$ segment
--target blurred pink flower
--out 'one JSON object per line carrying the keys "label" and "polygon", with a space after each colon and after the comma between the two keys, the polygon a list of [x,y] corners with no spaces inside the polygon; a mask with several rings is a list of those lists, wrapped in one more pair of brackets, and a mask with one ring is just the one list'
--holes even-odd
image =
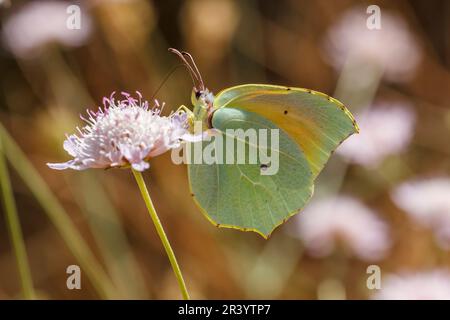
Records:
{"label": "blurred pink flower", "polygon": [[450,273],[446,270],[433,270],[431,271],[417,273],[407,272],[396,275],[388,275],[382,283],[381,288],[372,297],[372,299],[383,300],[450,300]]}
{"label": "blurred pink flower", "polygon": [[334,249],[337,238],[344,241],[345,245],[352,250],[353,254],[361,259],[369,261],[381,259],[386,255],[390,245],[390,241],[387,224],[380,219],[375,212],[370,209],[358,200],[354,198],[346,196],[340,196],[338,197],[321,200],[311,203],[297,219],[297,236],[302,239],[307,249],[312,255],[322,257],[330,254]]}
{"label": "blurred pink flower", "polygon": [[64,143],[64,149],[74,158],[64,163],[47,163],[50,168],[60,170],[69,169],[82,170],[90,168],[104,168],[130,166],[135,170],[143,171],[149,167],[148,160],[180,145],[181,139],[188,134],[187,113],[175,113],[168,117],[160,115],[161,110],[158,103],[150,110],[147,101],[142,101],[140,93],[138,100],[123,92],[124,100],[115,101],[113,93],[110,98],[104,98],[104,109],[99,108],[97,112],[87,111],[88,119],[81,118],[87,123],[82,129],[77,128],[78,133],[68,136]]}
{"label": "blurred pink flower", "polygon": [[142,0],[90,0],[89,3],[89,4],[94,6],[99,4],[103,5],[102,4],[108,5],[106,4],[123,3],[129,3],[141,1]]}
{"label": "blurred pink flower", "polygon": [[22,6],[20,10],[8,17],[3,25],[3,32],[2,36],[4,45],[15,55],[21,58],[31,58],[39,54],[43,46],[49,43],[56,42],[68,47],[75,47],[84,44],[91,32],[92,23],[89,15],[85,12],[86,10],[81,9],[81,29],[69,29],[66,23],[70,15],[67,11],[67,7],[75,3],[63,1],[32,1]]}
{"label": "blurred pink flower", "polygon": [[373,64],[384,71],[384,75],[388,80],[395,81],[400,81],[409,79],[419,62],[421,57],[421,50],[410,32],[408,27],[404,20],[398,16],[388,12],[384,8],[381,12],[381,29],[370,30],[367,26],[367,19],[369,15],[364,7],[358,7],[345,12],[337,22],[330,27],[325,39],[323,52],[326,60],[337,69],[341,70],[348,61],[357,61],[360,65]]}
{"label": "blurred pink flower", "polygon": [[9,7],[11,4],[10,0],[0,0],[0,7]]}
{"label": "blurred pink flower", "polygon": [[390,106],[386,104],[376,105],[360,114],[355,115],[360,129],[360,134],[349,137],[337,150],[338,153],[349,161],[362,165],[373,167],[378,166],[386,156],[399,153],[405,149],[412,138],[415,121],[415,115],[408,106]]}
{"label": "blurred pink flower", "polygon": [[392,198],[397,205],[405,211],[418,222],[423,225],[430,227],[434,231],[437,242],[440,247],[445,250],[450,250],[450,178],[441,177],[425,180],[417,180],[404,183],[397,187],[392,193]]}

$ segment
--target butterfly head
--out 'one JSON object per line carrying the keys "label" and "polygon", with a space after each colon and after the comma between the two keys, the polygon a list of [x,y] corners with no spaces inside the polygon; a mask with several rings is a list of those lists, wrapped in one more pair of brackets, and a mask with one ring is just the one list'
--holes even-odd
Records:
{"label": "butterfly head", "polygon": [[193,106],[194,121],[201,121],[208,127],[210,127],[209,122],[209,118],[212,112],[213,108],[214,94],[207,89],[197,90],[194,86],[191,97],[191,101]]}
{"label": "butterfly head", "polygon": [[214,96],[205,86],[199,70],[196,65],[193,58],[189,53],[175,49],[171,48],[170,47],[169,51],[177,55],[181,60],[183,64],[188,70],[193,82],[193,89],[191,99],[193,106],[194,121],[201,121],[208,125],[208,119],[211,114],[213,107]]}

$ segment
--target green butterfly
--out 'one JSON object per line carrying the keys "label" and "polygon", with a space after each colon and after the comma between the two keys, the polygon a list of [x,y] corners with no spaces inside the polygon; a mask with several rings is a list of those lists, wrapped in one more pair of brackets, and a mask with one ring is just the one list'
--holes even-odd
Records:
{"label": "green butterfly", "polygon": [[[257,163],[235,164],[188,164],[188,174],[192,196],[208,220],[217,226],[256,232],[267,239],[273,230],[302,209],[313,194],[314,182],[328,160],[332,152],[348,137],[359,130],[354,118],[341,102],[325,94],[307,89],[261,84],[245,84],[226,89],[214,96],[205,87],[198,69],[191,55],[174,49],[168,49],[179,56],[189,71],[194,81],[192,96],[193,111],[187,110],[191,124],[199,120],[204,127],[215,131],[215,137],[227,138],[227,129],[279,129],[279,139],[278,148],[272,148],[271,153],[276,152],[279,156],[279,164],[277,173],[272,175],[262,175],[261,170],[267,166],[258,159]],[[247,146],[247,151],[261,147],[244,142]],[[206,147],[205,142],[197,142]]]}

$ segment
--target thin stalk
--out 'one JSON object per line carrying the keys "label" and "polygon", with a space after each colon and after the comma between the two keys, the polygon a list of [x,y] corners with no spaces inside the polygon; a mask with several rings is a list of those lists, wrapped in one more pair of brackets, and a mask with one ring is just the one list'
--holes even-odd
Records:
{"label": "thin stalk", "polygon": [[0,138],[0,184],[3,200],[6,216],[6,222],[14,252],[18,268],[19,275],[21,283],[23,299],[34,299],[35,297],[31,274],[27,256],[26,248],[17,212],[8,170],[3,151],[1,137]]}
{"label": "thin stalk", "polygon": [[116,290],[103,268],[99,263],[91,250],[78,231],[58,200],[23,152],[6,130],[0,123],[0,136],[2,140],[5,155],[13,167],[31,191],[34,196],[43,208],[48,217],[57,230],[67,246],[79,263],[81,268],[89,279],[99,296],[104,299],[113,298],[117,296]]}
{"label": "thin stalk", "polygon": [[144,180],[141,173],[137,171],[133,170],[132,171],[137,183],[144,201],[148,210],[150,216],[154,224],[158,234],[161,240],[168,257],[173,270],[177,279],[184,300],[189,300],[189,296],[182,274],[176,258],[172,248],[166,235],[160,220],[157,214],[148,191]]}

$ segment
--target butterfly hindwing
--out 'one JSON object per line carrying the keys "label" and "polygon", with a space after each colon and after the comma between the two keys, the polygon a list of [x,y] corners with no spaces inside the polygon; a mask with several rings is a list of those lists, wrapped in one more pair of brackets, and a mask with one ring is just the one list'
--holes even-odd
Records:
{"label": "butterfly hindwing", "polygon": [[[265,165],[258,156],[256,163],[234,164],[219,164],[215,163],[189,164],[189,179],[193,197],[209,220],[216,225],[223,227],[229,227],[247,231],[254,231],[266,237],[279,225],[302,208],[313,194],[313,174],[304,154],[295,141],[283,130],[269,120],[253,112],[232,108],[224,108],[215,111],[212,123],[218,134],[212,139],[230,139],[234,141],[233,145],[237,146],[238,140],[245,143],[246,153],[259,152],[260,145],[251,144],[248,140],[239,138],[239,136],[230,134],[228,129],[256,130],[267,129],[268,136],[271,129],[278,129],[279,139],[278,147],[272,147],[271,141],[266,142],[269,154],[278,154],[278,162],[275,174],[263,175],[261,171]],[[215,151],[214,156],[219,157],[233,151],[228,149],[224,142],[220,151]],[[204,152],[211,142],[198,142]],[[233,161],[237,162],[236,153]]]}

